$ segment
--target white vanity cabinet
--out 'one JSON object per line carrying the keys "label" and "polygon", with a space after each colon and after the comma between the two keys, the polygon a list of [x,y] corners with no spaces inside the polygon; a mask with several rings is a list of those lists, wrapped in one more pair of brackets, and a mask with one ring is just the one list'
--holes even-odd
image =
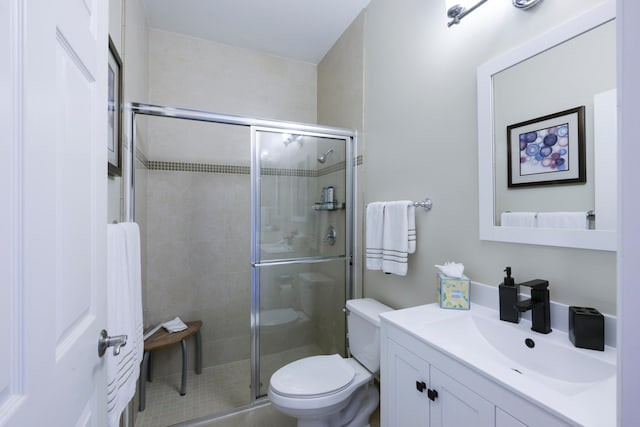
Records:
{"label": "white vanity cabinet", "polygon": [[430,405],[427,395],[427,387],[430,383],[429,363],[389,338],[382,343],[384,348],[386,343],[386,351],[382,354],[381,377],[381,411],[385,420],[382,424],[388,426],[426,426],[430,417]]}
{"label": "white vanity cabinet", "polygon": [[383,425],[403,427],[420,426],[456,427],[460,426],[491,427],[495,426],[494,405],[427,362],[416,354],[391,339],[387,338],[386,360],[383,366],[381,384],[384,384],[382,397],[383,407],[382,411],[384,419]]}
{"label": "white vanity cabinet", "polygon": [[446,355],[383,317],[381,323],[381,426],[386,427],[410,427],[414,426],[449,427],[521,427],[532,426],[557,427],[571,425],[516,395],[478,372]]}
{"label": "white vanity cabinet", "polygon": [[430,426],[447,427],[468,426],[489,427],[495,425],[495,416],[494,405],[473,391],[436,368],[430,365],[430,372],[431,388],[437,395],[431,405]]}

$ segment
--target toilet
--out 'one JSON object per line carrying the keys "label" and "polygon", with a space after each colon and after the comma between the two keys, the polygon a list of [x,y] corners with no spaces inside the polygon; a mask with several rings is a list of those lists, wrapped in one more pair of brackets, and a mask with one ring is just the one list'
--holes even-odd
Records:
{"label": "toilet", "polygon": [[370,298],[347,300],[346,305],[349,346],[352,357],[344,358],[338,354],[307,357],[288,364],[276,371],[271,377],[268,395],[273,406],[280,411],[298,419],[298,427],[335,427],[339,426],[364,427],[368,425],[369,418],[379,404],[379,394],[373,383],[374,374],[378,372],[380,367],[379,328],[379,314],[393,309]]}

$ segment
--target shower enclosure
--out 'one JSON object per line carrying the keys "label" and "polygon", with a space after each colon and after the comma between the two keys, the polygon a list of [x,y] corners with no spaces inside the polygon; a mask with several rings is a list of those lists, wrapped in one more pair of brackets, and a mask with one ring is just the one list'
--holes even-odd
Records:
{"label": "shower enclosure", "polygon": [[[168,393],[180,404],[196,398],[203,403],[201,409],[190,403],[181,419],[168,421],[163,414],[166,425],[201,417],[207,418],[264,403],[272,372],[290,361],[316,354],[346,353],[344,302],[352,295],[353,205],[355,133],[349,130],[249,118],[191,110],[136,104],[130,105],[130,138],[137,170],[130,189],[146,245],[146,268],[143,276],[145,328],[178,317],[184,320],[202,320],[203,375],[189,375],[186,396],[181,398],[170,385],[177,382],[181,356],[178,348],[154,354],[154,377],[166,378]],[[159,391],[157,397],[147,388],[147,407],[141,421],[152,416],[154,402],[167,398]]]}

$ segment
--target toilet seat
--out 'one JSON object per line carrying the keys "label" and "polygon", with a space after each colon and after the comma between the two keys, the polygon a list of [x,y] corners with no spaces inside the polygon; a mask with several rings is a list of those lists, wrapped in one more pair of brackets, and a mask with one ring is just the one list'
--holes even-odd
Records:
{"label": "toilet seat", "polygon": [[337,393],[350,386],[356,375],[355,368],[338,354],[307,357],[291,363],[281,368],[272,375],[270,385],[273,390],[281,396],[303,398],[312,398]]}
{"label": "toilet seat", "polygon": [[[339,362],[340,360],[353,370],[354,376],[345,385],[340,385],[340,381],[335,381],[333,386],[318,387],[314,390],[309,389],[309,393],[314,391],[320,394],[294,395],[292,389],[285,385],[282,376],[274,387],[273,376],[289,371],[288,365],[279,369],[272,377],[271,383],[268,390],[268,395],[272,404],[284,413],[297,418],[322,416],[334,413],[348,404],[354,391],[372,380],[374,376],[353,358],[343,358],[339,354],[319,357],[327,358],[325,367],[329,371],[316,371],[321,376],[330,376],[336,374],[330,370],[343,365]],[[306,359],[315,359],[319,356],[312,356]],[[280,391],[279,386],[283,390],[287,395]],[[333,387],[334,391],[327,391]]]}

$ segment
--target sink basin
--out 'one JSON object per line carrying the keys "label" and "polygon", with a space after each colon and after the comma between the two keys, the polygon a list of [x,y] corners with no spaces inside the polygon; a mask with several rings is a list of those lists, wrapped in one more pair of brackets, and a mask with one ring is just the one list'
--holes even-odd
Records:
{"label": "sink basin", "polygon": [[471,319],[481,335],[490,345],[509,359],[515,362],[526,370],[558,380],[579,383],[602,381],[616,374],[616,367],[602,360],[589,356],[585,350],[580,351],[569,345],[562,345],[537,334],[533,333],[528,333],[499,320],[489,319],[479,316],[470,316]]}
{"label": "sink basin", "polygon": [[566,333],[556,332],[546,335],[530,331],[530,322],[522,320],[520,324],[507,323],[492,317],[496,312],[479,310],[473,310],[451,316],[446,319],[425,324],[422,330],[424,335],[441,348],[458,355],[462,359],[470,361],[475,365],[486,367],[493,371],[508,371],[501,374],[523,377],[567,395],[573,395],[592,387],[596,383],[614,378],[616,373],[615,361],[599,352],[575,348],[569,341]]}

